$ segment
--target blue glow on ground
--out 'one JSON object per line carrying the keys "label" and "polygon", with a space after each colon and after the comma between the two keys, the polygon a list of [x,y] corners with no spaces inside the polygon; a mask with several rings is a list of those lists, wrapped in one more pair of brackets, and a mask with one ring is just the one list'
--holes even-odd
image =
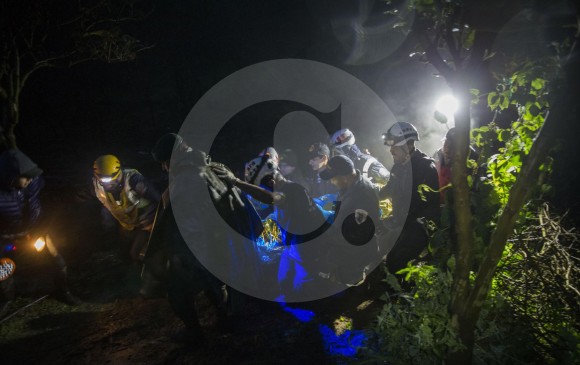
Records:
{"label": "blue glow on ground", "polygon": [[319,328],[325,348],[328,354],[333,355],[339,355],[347,357],[354,357],[358,349],[366,344],[367,340],[366,334],[360,330],[348,330],[340,335],[336,335],[332,329],[325,325],[319,325]]}
{"label": "blue glow on ground", "polygon": [[298,320],[301,322],[309,322],[313,320],[315,316],[314,312],[308,310],[297,308],[292,308],[287,306],[282,308],[287,312],[291,314]]}
{"label": "blue glow on ground", "polygon": [[313,320],[316,314],[312,311],[298,308],[293,308],[288,306],[288,305],[285,301],[284,295],[280,295],[276,300],[280,305],[284,311],[288,312],[301,322],[309,322]]}

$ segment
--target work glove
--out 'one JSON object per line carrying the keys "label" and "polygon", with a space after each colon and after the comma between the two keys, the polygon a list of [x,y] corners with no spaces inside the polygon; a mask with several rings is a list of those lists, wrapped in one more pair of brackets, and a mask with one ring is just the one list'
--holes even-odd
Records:
{"label": "work glove", "polygon": [[359,225],[365,222],[368,216],[368,212],[362,209],[356,209],[355,212],[355,220],[358,225]]}
{"label": "work glove", "polygon": [[226,182],[230,183],[231,185],[235,185],[239,180],[231,171],[223,167],[221,167],[215,166],[217,167],[212,167],[213,172],[221,179]]}

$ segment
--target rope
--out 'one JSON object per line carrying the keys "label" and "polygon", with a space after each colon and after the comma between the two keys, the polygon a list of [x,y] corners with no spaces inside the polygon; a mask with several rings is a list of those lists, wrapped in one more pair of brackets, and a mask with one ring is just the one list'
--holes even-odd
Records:
{"label": "rope", "polygon": [[45,295],[30,303],[17,310],[8,316],[4,318],[0,321],[0,324],[4,323],[6,321],[25,309],[39,302],[48,297],[48,295]]}

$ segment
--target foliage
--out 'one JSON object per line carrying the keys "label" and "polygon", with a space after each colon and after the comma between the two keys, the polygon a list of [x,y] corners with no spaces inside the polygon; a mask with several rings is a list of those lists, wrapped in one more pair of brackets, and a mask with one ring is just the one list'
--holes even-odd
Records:
{"label": "foliage", "polygon": [[[518,119],[512,123],[510,128],[500,128],[494,123],[481,127],[472,131],[472,136],[476,147],[481,151],[479,164],[485,163],[487,167],[485,183],[492,184],[502,206],[506,204],[511,189],[518,175],[525,157],[529,152],[535,137],[545,120],[549,103],[547,99],[548,91],[548,80],[540,76],[553,77],[553,70],[557,68],[556,58],[551,58],[546,62],[526,63],[522,69],[514,72],[510,77],[502,77],[495,91],[487,94],[487,103],[490,109],[498,113],[512,107],[517,109]],[[544,169],[548,173],[551,167],[547,164]],[[496,148],[499,153],[491,154]],[[498,147],[498,142],[504,145]],[[546,185],[543,189],[549,189]]]}
{"label": "foliage", "polygon": [[530,338],[525,348],[537,358],[529,361],[556,364],[571,364],[580,362],[580,292],[577,286],[580,281],[580,236],[572,229],[565,229],[562,218],[550,213],[548,204],[543,204],[532,217],[528,218],[507,245],[492,284],[491,297],[502,302],[503,306],[494,311],[500,314],[503,326],[519,333],[524,333]]}
{"label": "foliage", "polygon": [[452,328],[447,308],[450,298],[452,279],[451,273],[430,265],[418,265],[405,268],[399,272],[405,275],[406,280],[414,283],[414,287],[409,293],[403,290],[394,276],[387,272],[387,281],[392,288],[395,294],[382,297],[386,302],[378,318],[377,331],[382,339],[380,352],[383,360],[390,364],[440,364],[449,349],[456,349],[462,347]]}
{"label": "foliage", "polygon": [[[572,230],[563,227],[561,218],[551,216],[547,205],[543,204],[536,215],[522,223],[507,246],[492,283],[492,287],[477,324],[475,335],[474,364],[577,364],[580,360],[580,292],[576,286],[580,281],[580,266],[579,235]],[[383,298],[386,302],[378,318],[377,331],[382,338],[380,359],[389,364],[439,364],[444,360],[446,351],[461,346],[451,327],[448,309],[454,264],[452,256],[445,265],[439,267],[422,264],[410,266],[398,273],[405,275],[407,290],[402,289],[397,278],[388,272],[385,281],[394,289]]]}

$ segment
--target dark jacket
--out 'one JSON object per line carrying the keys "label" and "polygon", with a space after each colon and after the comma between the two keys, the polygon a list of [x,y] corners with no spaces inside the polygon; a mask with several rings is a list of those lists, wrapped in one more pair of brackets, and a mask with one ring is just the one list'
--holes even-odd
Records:
{"label": "dark jacket", "polygon": [[310,187],[309,194],[314,198],[318,198],[325,195],[330,194],[338,194],[338,189],[328,180],[322,180],[317,173],[316,176],[308,179],[308,182]]}
{"label": "dark jacket", "polygon": [[391,177],[387,185],[380,190],[379,195],[380,199],[390,198],[392,202],[393,212],[392,222],[397,226],[403,226],[406,221],[416,220],[423,217],[438,222],[440,214],[439,201],[439,194],[436,192],[424,192],[426,201],[422,200],[417,188],[423,184],[429,186],[433,191],[437,191],[439,188],[438,176],[434,161],[422,152],[416,149],[411,155],[410,161],[404,164],[395,164],[391,171]]}
{"label": "dark jacket", "polygon": [[[158,212],[147,255],[153,257],[157,251],[165,249],[170,260],[186,266],[187,276],[199,278],[191,281],[197,289],[207,286],[215,287],[215,277],[225,280],[230,284],[255,291],[258,284],[250,285],[258,276],[255,271],[257,257],[254,250],[255,243],[249,239],[260,235],[262,229],[261,222],[251,203],[243,198],[238,191],[232,192],[221,180],[215,181],[215,174],[212,175],[210,167],[206,164],[201,152],[189,151],[172,158],[169,187],[163,194],[162,203],[163,207]],[[235,209],[230,212],[222,212],[226,209]],[[235,195],[241,198],[240,202],[236,201]],[[177,277],[184,277],[183,273]]]}
{"label": "dark jacket", "polygon": [[[370,180],[362,176],[361,172],[357,170],[357,179],[349,188],[339,193],[337,212],[333,225],[334,234],[339,236],[330,245],[329,260],[338,265],[340,280],[346,284],[355,284],[363,278],[363,273],[368,274],[368,268],[372,268],[378,261],[378,244],[376,238],[376,231],[379,226],[379,204],[376,190]],[[364,210],[368,216],[363,224],[357,224],[355,215],[357,210]],[[349,263],[344,266],[340,263]]]}
{"label": "dark jacket", "polygon": [[37,166],[18,150],[6,150],[0,157],[0,235],[10,236],[13,235],[23,235],[33,228],[39,223],[42,212],[40,197],[40,193],[44,185],[44,179],[40,176],[34,177],[28,186],[23,189],[17,189],[13,187],[13,183],[19,176]]}

